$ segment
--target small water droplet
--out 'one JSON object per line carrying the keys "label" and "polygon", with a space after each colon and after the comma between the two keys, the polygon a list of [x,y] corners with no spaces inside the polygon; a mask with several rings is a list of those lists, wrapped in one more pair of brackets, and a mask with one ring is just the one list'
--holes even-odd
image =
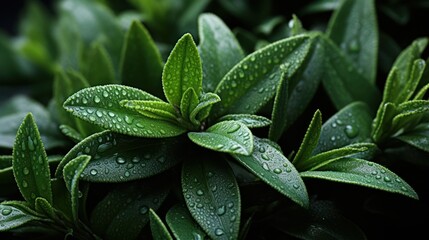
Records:
{"label": "small water droplet", "polygon": [[228,133],[233,133],[239,130],[241,126],[238,124],[236,123],[232,125],[227,132]]}
{"label": "small water droplet", "polygon": [[298,189],[299,187],[299,185],[295,184],[293,184],[293,188]]}
{"label": "small water droplet", "polygon": [[197,190],[196,194],[199,196],[201,196],[205,193],[201,190]]}
{"label": "small water droplet", "polygon": [[341,126],[343,124],[342,120],[338,119],[336,119],[335,122],[339,125]]}
{"label": "small water droplet", "polygon": [[130,176],[130,172],[128,171],[127,170],[124,174],[125,177],[129,177]]}
{"label": "small water droplet", "polygon": [[3,216],[7,216],[11,214],[12,213],[12,209],[8,207],[4,207],[6,208],[3,208],[1,213],[2,213]]}
{"label": "small water droplet", "polygon": [[94,97],[94,102],[97,103],[98,103],[102,100],[97,96]]}
{"label": "small water droplet", "polygon": [[217,190],[217,186],[216,185],[212,187],[211,190],[212,192],[216,192]]}
{"label": "small water droplet", "polygon": [[227,204],[228,208],[233,208],[234,207],[234,203],[232,202],[231,202]]}
{"label": "small water droplet", "polygon": [[128,116],[125,116],[124,119],[127,124],[132,124],[133,123],[133,119]]}
{"label": "small water droplet", "polygon": [[159,156],[157,159],[158,162],[163,163],[165,162],[166,158],[163,156]]}
{"label": "small water droplet", "polygon": [[215,235],[217,236],[221,236],[225,233],[224,232],[222,229],[218,228],[215,230]]}
{"label": "small water droplet", "polygon": [[354,39],[349,43],[348,48],[350,52],[358,52],[360,50],[360,46],[358,41],[356,40],[358,39]]}
{"label": "small water droplet", "polygon": [[378,175],[377,174],[376,179],[381,179],[381,177],[382,176]]}
{"label": "small water droplet", "polygon": [[225,147],[224,146],[223,144],[218,144],[218,146],[217,144],[215,148],[219,150]]}
{"label": "small water droplet", "polygon": [[282,172],[282,170],[280,168],[276,168],[272,171],[277,174],[283,173]]}
{"label": "small water droplet", "polygon": [[405,187],[403,186],[402,185],[401,190],[406,192],[407,191],[409,190]]}
{"label": "small water droplet", "polygon": [[200,203],[199,203],[195,206],[198,208],[202,208],[204,206]]}
{"label": "small water droplet", "polygon": [[28,137],[28,147],[30,151],[34,151],[35,149],[34,143],[31,137]]}
{"label": "small water droplet", "polygon": [[330,139],[331,141],[335,141],[336,139],[335,135],[334,137],[333,135]]}
{"label": "small water droplet", "polygon": [[136,158],[135,156],[132,160],[133,163],[138,163],[140,160],[140,158],[136,156]]}
{"label": "small water droplet", "polygon": [[373,163],[372,162],[368,162],[369,167],[370,166],[373,166]]}
{"label": "small water droplet", "polygon": [[116,162],[119,164],[124,164],[126,162],[124,158],[120,157],[117,157]]}
{"label": "small water droplet", "polygon": [[394,180],[398,183],[401,183],[402,182],[401,179],[397,178]]}
{"label": "small water droplet", "polygon": [[344,130],[345,133],[348,138],[354,138],[358,135],[359,131],[359,128],[354,126],[348,125],[347,125]]}
{"label": "small water droplet", "polygon": [[267,163],[265,161],[262,165],[263,169],[267,171],[271,170],[270,169]]}
{"label": "small water droplet", "polygon": [[103,97],[107,98],[109,95],[107,91],[103,91],[103,94],[102,92]]}
{"label": "small water droplet", "polygon": [[221,216],[225,214],[226,212],[226,207],[223,205],[217,209],[216,214],[219,216]]}
{"label": "small water droplet", "polygon": [[147,213],[149,209],[148,208],[147,206],[142,206],[139,211],[141,212],[139,213],[143,215]]}
{"label": "small water droplet", "polygon": [[27,181],[23,180],[22,182],[22,186],[25,188],[29,187],[28,186],[28,185]]}
{"label": "small water droplet", "polygon": [[385,182],[391,182],[391,179],[387,176],[385,176],[384,179]]}
{"label": "small water droplet", "polygon": [[97,175],[98,173],[99,172],[95,169],[91,169],[93,170],[90,170],[90,174],[93,176]]}
{"label": "small water droplet", "polygon": [[263,153],[262,155],[261,153],[261,158],[264,160],[269,161],[270,160],[269,156],[265,153]]}
{"label": "small water droplet", "polygon": [[29,169],[26,167],[24,167],[23,172],[24,175],[28,175],[29,173]]}

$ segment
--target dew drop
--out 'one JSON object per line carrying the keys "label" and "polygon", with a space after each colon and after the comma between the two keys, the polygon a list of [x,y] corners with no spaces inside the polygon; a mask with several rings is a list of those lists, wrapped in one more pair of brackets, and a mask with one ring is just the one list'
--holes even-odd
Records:
{"label": "dew drop", "polygon": [[338,119],[336,119],[335,122],[339,125],[341,126],[343,124],[342,120]]}
{"label": "dew drop", "polygon": [[239,124],[235,123],[235,124],[231,126],[229,130],[228,129],[227,133],[233,133],[239,130],[241,126]]}
{"label": "dew drop", "polygon": [[23,180],[22,182],[22,186],[25,188],[29,187],[28,186],[28,185],[27,181]]}
{"label": "dew drop", "polygon": [[127,124],[132,124],[133,123],[133,119],[128,116],[125,116],[124,119]]}
{"label": "dew drop", "polygon": [[347,125],[344,130],[345,133],[348,138],[355,138],[358,134],[359,132],[359,128],[349,125]]}
{"label": "dew drop", "polygon": [[97,103],[98,103],[102,100],[97,96],[94,97],[94,102]]}
{"label": "dew drop", "polygon": [[270,169],[267,163],[265,161],[262,165],[263,169],[267,171],[271,170]]}
{"label": "dew drop", "polygon": [[205,193],[201,190],[197,190],[196,194],[199,196],[201,196]]}
{"label": "dew drop", "polygon": [[149,209],[148,208],[147,206],[142,206],[139,211],[141,215],[142,214],[143,215],[147,213]]}
{"label": "dew drop", "polygon": [[28,137],[28,147],[30,151],[34,151],[35,149],[34,143],[31,137]]}
{"label": "dew drop", "polygon": [[138,163],[140,160],[140,158],[136,156],[136,158],[135,156],[132,160],[133,163]]}
{"label": "dew drop", "polygon": [[95,169],[91,169],[93,170],[90,170],[90,174],[93,176],[97,175],[98,173],[99,172]]}
{"label": "dew drop", "polygon": [[103,91],[103,94],[102,92],[103,97],[107,98],[109,95],[107,91]]}
{"label": "dew drop", "polygon": [[358,52],[360,50],[360,46],[358,41],[355,39],[354,39],[349,43],[348,48],[350,52]]}
{"label": "dew drop", "polygon": [[223,205],[217,209],[216,214],[219,216],[221,216],[225,214],[226,212],[226,207]]}
{"label": "dew drop", "polygon": [[26,167],[24,167],[23,172],[24,175],[28,175],[29,173],[29,169]]}
{"label": "dew drop", "polygon": [[165,158],[164,156],[161,156],[157,158],[157,161],[161,163],[164,163],[166,159]]}
{"label": "dew drop", "polygon": [[272,171],[277,174],[283,173],[282,172],[282,170],[280,168],[276,168]]}
{"label": "dew drop", "polygon": [[262,153],[264,154],[261,154],[261,158],[267,161],[271,160],[270,159],[269,157],[266,153]]}
{"label": "dew drop", "polygon": [[391,179],[387,176],[385,176],[384,179],[385,182],[391,182]]}
{"label": "dew drop", "polygon": [[120,164],[124,164],[126,162],[124,158],[120,157],[119,156],[116,160],[117,163]]}
{"label": "dew drop", "polygon": [[221,236],[225,233],[224,232],[222,229],[218,228],[215,230],[215,235],[217,236]]}
{"label": "dew drop", "polygon": [[112,147],[112,144],[110,143],[106,143],[99,145],[97,149],[98,152],[104,152]]}
{"label": "dew drop", "polygon": [[293,184],[293,188],[298,189],[299,187],[299,185],[295,184]]}
{"label": "dew drop", "polygon": [[401,179],[397,178],[394,180],[398,183],[401,183],[402,182]]}
{"label": "dew drop", "polygon": [[88,100],[85,98],[83,98],[82,103],[84,104],[88,104]]}
{"label": "dew drop", "polygon": [[125,177],[129,177],[130,176],[130,172],[128,171],[127,170],[124,174]]}
{"label": "dew drop", "polygon": [[225,147],[224,146],[223,144],[218,144],[218,146],[217,144],[215,148],[219,150]]}
{"label": "dew drop", "polygon": [[97,119],[95,117],[91,115],[90,117],[89,115],[89,120],[91,121],[95,121]]}
{"label": "dew drop", "polygon": [[203,205],[200,203],[199,203],[195,206],[198,208],[203,208]]}
{"label": "dew drop", "polygon": [[263,153],[267,150],[262,146],[259,147],[259,152],[262,153]]}
{"label": "dew drop", "polygon": [[2,213],[3,216],[7,216],[11,214],[12,213],[12,209],[7,207],[8,208],[4,207],[6,208],[3,208],[1,213]]}

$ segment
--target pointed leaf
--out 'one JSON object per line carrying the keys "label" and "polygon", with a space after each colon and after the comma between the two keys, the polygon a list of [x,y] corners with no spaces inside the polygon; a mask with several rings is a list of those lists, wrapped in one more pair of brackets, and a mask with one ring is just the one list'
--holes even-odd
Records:
{"label": "pointed leaf", "polygon": [[150,93],[158,97],[163,97],[162,88],[162,83],[161,78],[163,65],[161,55],[153,40],[144,25],[137,21],[133,21],[126,35],[125,42],[122,52],[121,63],[121,74],[122,84],[138,88]]}
{"label": "pointed leaf", "polygon": [[195,124],[196,125],[200,125],[201,121],[205,120],[209,115],[213,105],[216,103],[220,102],[221,100],[217,94],[211,93],[206,93],[201,96],[201,97],[198,104],[191,112],[189,117],[191,122]]}
{"label": "pointed leaf", "polygon": [[76,142],[83,140],[83,138],[81,134],[77,131],[71,127],[67,125],[60,125],[59,128],[64,135],[68,137],[72,140]]}
{"label": "pointed leaf", "polygon": [[379,143],[383,141],[387,136],[388,138],[389,131],[392,125],[392,121],[393,117],[397,114],[397,110],[395,105],[391,103],[386,103],[380,107],[374,120],[371,134],[372,138],[375,143]]}
{"label": "pointed leaf", "polygon": [[254,137],[255,150],[251,156],[246,156],[234,154],[232,156],[250,171],[259,177],[263,181],[287,197],[301,206],[308,207],[309,203],[309,200],[306,188],[303,181],[299,175],[298,171],[294,167],[292,163],[278,150],[262,139]]}
{"label": "pointed leaf", "polygon": [[322,43],[325,49],[325,73],[323,79],[323,85],[329,96],[337,109],[340,109],[349,104],[355,101],[362,101],[368,104],[371,110],[375,112],[380,100],[380,94],[376,86],[373,84],[360,73],[356,69],[352,63],[340,49],[339,47],[334,44],[331,40],[325,37],[320,37],[323,39]]}
{"label": "pointed leaf", "polygon": [[177,117],[176,116],[177,113],[174,107],[168,103],[162,101],[150,100],[123,100],[119,103],[126,108],[134,110],[147,117],[156,119],[165,120],[175,121]]}
{"label": "pointed leaf", "polygon": [[156,213],[151,209],[149,209],[150,226],[152,234],[154,240],[173,240],[173,239],[168,230],[162,221]]}
{"label": "pointed leaf", "polygon": [[34,221],[38,220],[38,218],[27,213],[21,209],[18,208],[14,206],[9,206],[6,204],[1,203],[0,206],[0,232],[10,231],[11,230],[17,228],[26,224],[32,221]]}
{"label": "pointed leaf", "polygon": [[177,240],[198,239],[205,239],[207,236],[205,232],[201,228],[195,221],[185,206],[177,204],[171,208],[167,213],[166,217],[166,221],[174,236]]}
{"label": "pointed leaf", "polygon": [[284,111],[284,108],[287,108],[288,101],[289,95],[289,79],[286,79],[286,72],[283,72],[280,78],[280,82],[277,88],[272,111],[271,115],[272,123],[269,129],[269,133],[268,135],[270,140],[277,141],[279,140],[285,129],[287,124],[287,111]]}
{"label": "pointed leaf", "polygon": [[401,129],[401,128],[405,128],[409,127],[413,128],[418,122],[423,114],[429,111],[429,100],[411,100],[413,101],[408,101],[399,105],[397,109],[398,111],[397,116],[393,117],[392,124],[392,134],[397,133],[395,132]]}
{"label": "pointed leaf", "polygon": [[141,182],[137,183],[119,186],[110,191],[107,196],[96,205],[91,215],[91,226],[93,231],[103,238],[106,238],[112,240],[120,240],[125,238],[132,240],[136,239],[143,228],[149,221],[149,209],[158,209],[168,194],[168,190],[166,187],[154,182],[145,182],[143,185]]}
{"label": "pointed leaf", "polygon": [[365,78],[370,83],[375,84],[376,77],[378,50],[378,32],[376,11],[374,0],[349,0],[347,1],[343,1],[334,13],[329,22],[327,33],[328,37],[332,39],[352,61],[355,67]]}
{"label": "pointed leaf", "polygon": [[216,124],[207,129],[205,132],[189,132],[188,137],[195,143],[203,147],[217,151],[222,152],[233,153],[245,155],[250,155],[253,151],[253,136],[251,132],[243,123],[236,121],[224,121]]}
{"label": "pointed leaf", "polygon": [[418,200],[417,194],[411,186],[398,176],[383,166],[366,160],[350,158],[345,158],[340,161],[336,161],[326,165],[316,171],[301,172],[302,177],[316,178],[352,184],[373,188],[389,192],[398,193]]}
{"label": "pointed leaf", "polygon": [[423,74],[426,64],[424,60],[422,59],[418,59],[413,62],[412,67],[409,78],[408,78],[406,83],[399,96],[396,96],[396,101],[394,102],[400,103],[404,102],[410,99],[414,94],[420,82],[420,80]]}
{"label": "pointed leaf", "polygon": [[320,135],[319,141],[317,147],[313,150],[313,155],[333,149],[342,147],[350,144],[370,141],[371,136],[372,118],[370,110],[366,104],[362,102],[355,102],[348,105],[339,111],[323,124]]}
{"label": "pointed leaf", "polygon": [[221,19],[215,15],[210,13],[205,13],[200,15],[198,21],[200,42],[199,47],[203,70],[203,88],[205,92],[210,92],[214,91],[221,80],[228,71],[237,63],[244,58],[244,53],[234,35]]}
{"label": "pointed leaf", "polygon": [[202,158],[197,157],[184,162],[182,170],[182,188],[186,203],[189,210],[193,217],[212,239],[236,239],[238,235],[241,209],[241,205],[239,188],[234,175],[232,171],[225,160],[219,159],[217,155],[210,155]]}
{"label": "pointed leaf", "polygon": [[65,184],[71,195],[71,205],[72,209],[73,219],[76,223],[78,221],[79,197],[79,182],[82,173],[88,164],[91,159],[91,156],[85,155],[80,155],[67,163],[64,167],[63,171],[63,175]]}
{"label": "pointed leaf", "polygon": [[224,77],[217,87],[215,91],[223,101],[214,107],[213,112],[213,118],[219,117],[228,113],[245,113],[252,114],[256,112],[274,96],[280,79],[281,72],[287,69],[287,78],[290,78],[301,65],[308,53],[312,40],[308,35],[300,35],[275,42],[249,55],[233,67]]}
{"label": "pointed leaf", "polygon": [[412,131],[406,133],[396,137],[398,139],[410,145],[426,152],[429,152],[429,130],[427,124],[423,124],[419,126],[418,126]]}
{"label": "pointed leaf", "polygon": [[220,118],[219,121],[228,121],[232,120],[241,122],[247,126],[249,128],[257,128],[269,126],[271,124],[271,120],[265,117],[256,115],[246,114],[229,114]]}
{"label": "pointed leaf", "polygon": [[165,96],[170,103],[175,106],[179,106],[184,92],[189,88],[193,88],[198,96],[201,94],[202,88],[202,67],[197,48],[190,34],[186,34],[181,38],[179,39],[171,53],[164,67],[162,75],[162,82]]}
{"label": "pointed leaf", "polygon": [[13,170],[16,182],[23,197],[27,201],[33,206],[37,197],[43,197],[50,203],[52,203],[52,191],[50,181],[50,171],[47,156],[42,143],[38,129],[31,113],[26,116],[18,131],[13,151]]}
{"label": "pointed leaf", "polygon": [[157,101],[159,99],[145,92],[134,88],[118,85],[106,85],[83,89],[69,97],[64,104],[65,109],[78,117],[102,127],[110,129],[116,132],[133,136],[148,137],[168,137],[180,135],[186,130],[168,122],[158,120],[145,117],[135,111],[124,108],[119,104],[123,100],[144,100]]}
{"label": "pointed leaf", "polygon": [[184,155],[182,154],[183,148],[183,138],[173,138],[153,139],[129,137],[108,131],[95,134],[85,139],[70,150],[57,167],[56,176],[61,177],[64,166],[73,159],[83,154],[91,156],[91,160],[81,174],[81,179],[86,181],[97,182],[122,182],[145,178],[158,174],[176,165],[182,160]]}
{"label": "pointed leaf", "polygon": [[307,130],[303,140],[297,153],[295,156],[293,161],[294,165],[299,165],[304,162],[308,160],[312,155],[313,150],[315,149],[319,140],[322,124],[322,118],[321,113],[318,109],[313,116],[313,117]]}
{"label": "pointed leaf", "polygon": [[51,205],[46,199],[39,197],[38,196],[35,200],[35,210],[39,213],[44,215],[51,219],[56,219],[56,215],[54,209]]}
{"label": "pointed leaf", "polygon": [[91,49],[85,62],[84,71],[85,76],[91,86],[104,85],[109,84],[113,84],[117,82],[115,78],[115,71],[112,64],[110,57],[103,45],[99,43],[93,45]]}
{"label": "pointed leaf", "polygon": [[182,98],[181,101],[180,107],[181,115],[184,119],[189,120],[190,114],[195,108],[198,105],[199,101],[198,97],[193,88],[188,88],[184,93]]}

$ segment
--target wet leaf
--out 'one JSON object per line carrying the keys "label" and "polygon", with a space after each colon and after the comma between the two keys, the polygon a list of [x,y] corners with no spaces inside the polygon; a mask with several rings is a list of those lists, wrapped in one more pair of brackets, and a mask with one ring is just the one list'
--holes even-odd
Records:
{"label": "wet leaf", "polygon": [[27,213],[21,209],[16,207],[17,206],[10,206],[6,203],[1,203],[0,206],[0,232],[8,231],[22,226],[30,222],[39,220],[40,219]]}
{"label": "wet leaf", "polygon": [[231,120],[238,121],[244,124],[249,128],[257,128],[269,126],[271,124],[271,120],[265,117],[256,115],[246,114],[229,114],[220,118],[219,121],[229,121]]}
{"label": "wet leaf", "polygon": [[115,77],[115,70],[112,64],[110,57],[108,53],[102,44],[96,42],[89,51],[88,56],[85,62],[84,69],[84,74],[88,82],[92,86],[103,85],[116,83],[117,81]]}
{"label": "wet leaf", "polygon": [[204,120],[209,116],[211,110],[213,105],[216,103],[220,102],[221,100],[218,95],[217,95],[213,93],[204,93],[201,97],[198,104],[197,105],[191,112],[189,116],[190,121],[194,124],[198,126]]}
{"label": "wet leaf", "polygon": [[316,147],[319,140],[322,124],[322,118],[321,113],[318,109],[313,116],[305,135],[303,140],[297,153],[294,158],[293,163],[295,166],[305,162],[312,156],[313,151]]}
{"label": "wet leaf", "polygon": [[426,152],[429,152],[429,130],[427,125],[425,124],[421,124],[423,125],[418,126],[413,130],[404,134],[399,135],[401,136],[396,136],[396,138],[410,145]]}
{"label": "wet leaf", "polygon": [[182,97],[180,107],[181,115],[184,119],[189,120],[191,119],[189,118],[191,113],[196,107],[199,103],[199,99],[193,88],[188,88],[184,93]]}
{"label": "wet leaf", "polygon": [[173,239],[168,230],[158,215],[151,209],[149,209],[150,226],[152,234],[154,240],[173,240]]}
{"label": "wet leaf", "polygon": [[134,110],[139,113],[147,117],[155,119],[175,121],[177,117],[176,114],[178,114],[173,106],[168,103],[162,101],[150,100],[123,100],[119,103],[126,108]]}
{"label": "wet leaf", "polygon": [[281,79],[275,95],[273,107],[271,115],[272,123],[269,129],[269,139],[274,141],[278,141],[283,133],[286,127],[287,123],[287,111],[284,111],[284,108],[287,108],[288,101],[289,95],[289,79],[285,79],[286,72],[283,72],[280,78]]}
{"label": "wet leaf", "polygon": [[190,213],[186,207],[180,204],[178,204],[169,209],[166,216],[166,221],[173,234],[175,238],[179,240],[196,239],[205,239],[207,236],[205,232],[201,228],[195,221]]}

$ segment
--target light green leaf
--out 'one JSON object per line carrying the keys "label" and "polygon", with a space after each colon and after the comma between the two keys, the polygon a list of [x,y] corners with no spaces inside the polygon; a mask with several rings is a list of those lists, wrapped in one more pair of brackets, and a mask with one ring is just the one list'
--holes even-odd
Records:
{"label": "light green leaf", "polygon": [[191,122],[196,125],[198,126],[204,120],[209,116],[211,110],[213,105],[216,103],[220,102],[221,100],[217,94],[211,93],[206,93],[201,96],[201,97],[198,104],[191,112],[189,117]]}
{"label": "light green leaf", "polygon": [[198,157],[192,158],[184,162],[182,170],[182,190],[188,208],[193,217],[212,239],[236,239],[238,235],[239,229],[241,206],[239,188],[234,175],[232,171],[225,160],[221,159],[216,155],[210,155],[202,158]]}
{"label": "light green leaf", "polygon": [[160,53],[149,33],[142,23],[137,21],[133,21],[126,35],[125,43],[122,51],[121,64],[121,74],[122,84],[138,88],[150,93],[158,97],[163,97],[162,88],[162,83],[161,78],[163,65]]}
{"label": "light green leaf", "polygon": [[377,18],[374,0],[348,0],[346,1],[342,1],[339,7],[334,13],[329,22],[327,33],[328,37],[342,49],[342,50],[351,60],[358,72],[362,74],[368,82],[375,84],[376,76],[379,38],[378,35]]}
{"label": "light green leaf", "polygon": [[133,136],[148,137],[170,137],[180,135],[186,130],[169,122],[148,118],[132,110],[124,108],[119,104],[123,100],[144,100],[157,101],[159,99],[143,91],[130,87],[118,85],[106,85],[83,89],[69,97],[64,104],[64,108],[77,117],[113,131]]}
{"label": "light green leaf", "polygon": [[150,226],[152,234],[154,240],[173,240],[173,239],[168,230],[162,221],[156,213],[151,209],[149,209]]}
{"label": "light green leaf", "polygon": [[10,206],[4,203],[0,203],[0,232],[10,231],[11,230],[22,226],[30,222],[39,220],[39,218],[27,213],[23,210],[14,206]]}
{"label": "light green leaf", "polygon": [[50,203],[52,203],[52,192],[50,180],[50,171],[47,156],[37,127],[32,114],[30,112],[26,117],[18,130],[13,150],[13,172],[20,191],[24,199],[34,206],[36,197],[40,197],[45,198]]}
{"label": "light green leaf", "polygon": [[143,183],[139,182],[125,185],[121,185],[111,190],[104,199],[99,202],[95,207],[91,215],[90,219],[92,230],[100,236],[100,237],[112,240],[123,240],[125,235],[127,239],[132,240],[136,239],[143,228],[149,221],[149,209],[158,209],[168,194],[168,189],[156,182],[147,182]]}
{"label": "light green leaf", "polygon": [[73,159],[83,154],[91,156],[91,160],[81,174],[81,179],[86,181],[97,182],[122,182],[145,178],[158,174],[178,164],[184,158],[182,153],[183,149],[183,138],[172,138],[154,139],[130,137],[108,131],[104,131],[93,135],[83,140],[70,150],[62,160],[58,166],[56,172],[56,177],[61,177],[64,166]]}
{"label": "light green leaf", "polygon": [[398,139],[410,145],[426,152],[429,152],[429,132],[428,125],[426,124],[421,124],[411,131],[396,137]]}
{"label": "light green leaf", "polygon": [[177,240],[200,239],[205,239],[207,236],[205,232],[201,228],[195,221],[185,206],[177,204],[168,210],[166,217],[166,221],[174,236]]}
{"label": "light green leaf", "polygon": [[253,150],[253,136],[251,132],[243,123],[236,121],[224,121],[216,124],[207,129],[205,132],[189,132],[188,137],[196,144],[206,148],[221,152],[233,153],[238,154],[244,155],[248,155],[252,154]]}
{"label": "light green leaf", "polygon": [[59,128],[64,135],[68,137],[72,140],[76,142],[76,143],[82,140],[83,140],[83,138],[81,134],[73,128],[67,125],[60,125]]}
{"label": "light green leaf", "polygon": [[290,78],[301,65],[308,54],[312,40],[311,36],[305,35],[300,35],[275,42],[249,55],[237,64],[226,74],[217,87],[215,92],[222,100],[220,104],[213,107],[213,119],[229,113],[243,113],[252,114],[256,112],[274,96],[280,79],[281,72],[287,70],[287,78]]}
{"label": "light green leaf", "polygon": [[190,34],[186,34],[181,38],[179,39],[172,51],[164,67],[162,75],[162,83],[165,95],[168,101],[173,105],[179,107],[184,92],[189,88],[193,88],[196,94],[199,96],[202,90],[202,67],[200,57],[198,53],[198,50]]}
{"label": "light green leaf", "polygon": [[272,111],[271,115],[272,123],[270,127],[268,136],[270,140],[277,141],[279,140],[285,129],[287,124],[287,117],[288,113],[283,109],[287,108],[288,101],[289,95],[289,79],[286,79],[286,72],[282,72],[280,79],[280,82],[277,88]]}
{"label": "light green leaf", "polygon": [[101,43],[96,42],[90,49],[86,60],[84,66],[82,66],[84,74],[88,82],[92,86],[103,85],[116,83],[117,81],[115,78],[115,71],[112,65],[112,62],[108,53]]}
{"label": "light green leaf", "polygon": [[240,163],[266,183],[301,206],[305,207],[309,207],[309,199],[305,185],[298,172],[293,165],[280,151],[262,139],[254,137],[254,143],[255,149],[252,155],[248,156],[233,154],[232,156]]}
{"label": "light green leaf", "polygon": [[313,116],[299,149],[293,160],[293,164],[296,166],[306,162],[312,155],[313,151],[316,147],[318,143],[320,135],[322,124],[322,118],[321,113],[318,109]]}
{"label": "light green leaf", "polygon": [[372,112],[375,112],[380,100],[380,94],[376,86],[373,84],[360,73],[356,69],[353,64],[335,43],[327,37],[321,37],[323,46],[325,49],[325,71],[323,81],[324,88],[328,94],[336,108],[340,109],[349,104],[356,101],[362,101],[368,104]]}
{"label": "light green leaf", "polygon": [[418,59],[413,62],[411,72],[409,78],[408,78],[406,83],[399,96],[396,96],[395,101],[397,103],[401,103],[406,101],[410,99],[414,94],[419,84],[425,68],[426,64],[424,60],[422,59]]}
{"label": "light green leaf", "polygon": [[324,123],[322,127],[318,144],[314,150],[313,155],[333,149],[342,147],[350,144],[362,142],[367,142],[371,140],[371,131],[372,117],[370,113],[370,110],[366,104],[362,102],[355,102],[346,106]]}
{"label": "light green leaf", "polygon": [[184,93],[182,98],[181,100],[180,109],[182,117],[187,120],[191,120],[189,118],[191,113],[199,103],[199,99],[193,88],[188,88]]}
{"label": "light green leaf", "polygon": [[221,19],[215,15],[210,13],[205,13],[200,15],[198,21],[200,42],[199,47],[203,70],[203,82],[202,82],[204,91],[209,92],[214,91],[221,80],[228,71],[237,63],[244,58],[243,50],[233,34]]}
{"label": "light green leaf", "polygon": [[177,118],[178,113],[174,107],[170,104],[162,101],[152,100],[121,100],[120,105],[128,109],[131,109],[147,117],[162,120],[170,121],[174,122]]}
{"label": "light green leaf", "polygon": [[412,187],[397,175],[381,165],[366,160],[350,158],[345,158],[341,160],[333,162],[315,171],[302,172],[301,175],[304,178],[316,178],[345,183],[358,185],[373,188],[380,190],[401,194],[418,200],[417,194]]}
{"label": "light green leaf", "polygon": [[91,156],[85,155],[80,155],[67,163],[63,169],[63,175],[66,187],[70,193],[71,197],[71,203],[73,219],[76,223],[78,220],[79,198],[79,182],[81,175],[91,159]]}
{"label": "light green leaf", "polygon": [[388,102],[381,106],[380,107],[377,113],[377,115],[373,122],[373,125],[371,134],[372,138],[375,143],[379,143],[385,140],[385,138],[389,137],[390,130],[392,125],[392,121],[393,117],[397,114],[397,110],[396,106],[392,103]]}
{"label": "light green leaf", "polygon": [[228,121],[232,120],[241,122],[247,126],[249,128],[257,128],[269,126],[271,124],[271,120],[265,117],[256,115],[246,114],[227,114],[229,115],[225,115],[218,120],[221,121]]}

